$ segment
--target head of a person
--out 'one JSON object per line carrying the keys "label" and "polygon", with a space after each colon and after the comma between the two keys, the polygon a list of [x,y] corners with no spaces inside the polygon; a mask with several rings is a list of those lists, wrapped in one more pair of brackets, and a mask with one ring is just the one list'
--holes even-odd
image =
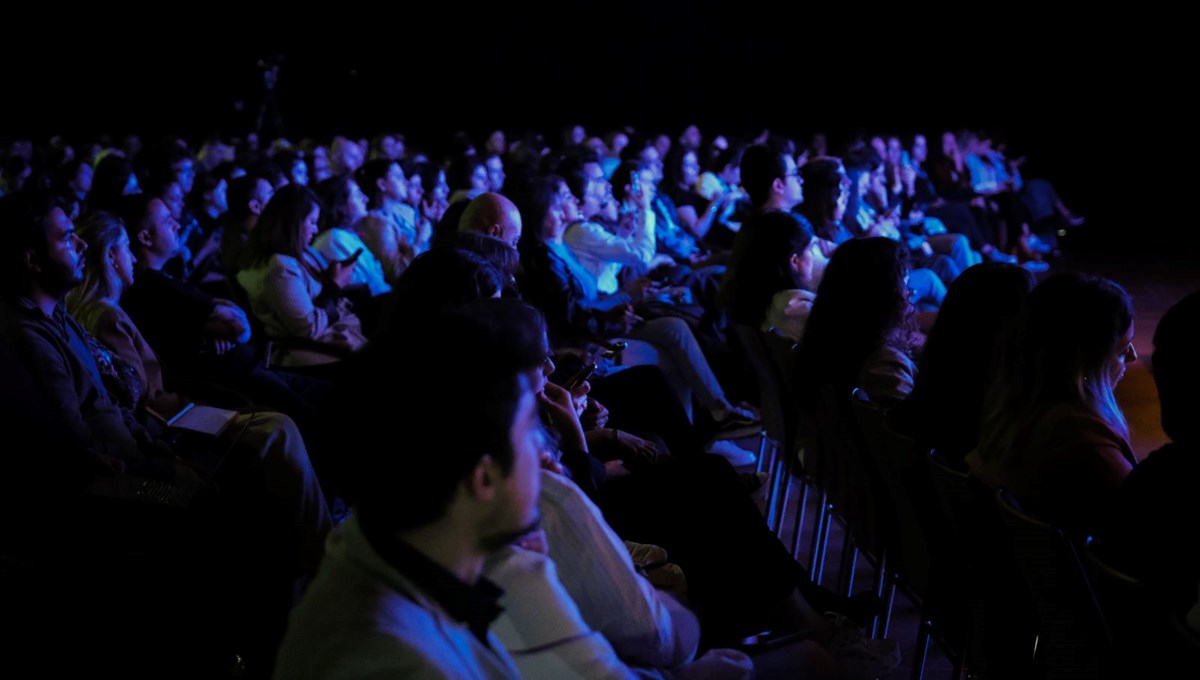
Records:
{"label": "head of a person", "polygon": [[317,193],[322,203],[320,226],[321,231],[335,228],[350,229],[368,213],[366,197],[351,175],[344,174],[331,177],[318,184]]}
{"label": "head of a person", "polygon": [[228,184],[226,179],[220,177],[213,173],[204,173],[197,178],[194,194],[194,207],[199,212],[212,212],[218,215],[223,214],[228,208]]}
{"label": "head of a person", "polygon": [[396,283],[394,297],[397,311],[386,326],[384,336],[401,335],[410,332],[411,319],[428,317],[442,310],[476,300],[499,297],[503,286],[502,276],[488,260],[476,253],[464,249],[451,247],[433,249],[415,258]]}
{"label": "head of a person", "polygon": [[288,183],[297,184],[303,186],[307,186],[309,182],[309,175],[308,166],[303,155],[294,151],[285,151],[275,155],[275,160]]}
{"label": "head of a person", "polygon": [[866,357],[886,343],[905,348],[906,332],[911,322],[911,308],[907,292],[908,260],[904,245],[887,238],[854,239],[842,244],[833,254],[820,284],[802,339],[797,369],[801,374],[801,384],[817,389],[832,384],[840,388],[853,386]]}
{"label": "head of a person", "polygon": [[228,199],[229,209],[226,214],[227,218],[241,222],[260,215],[274,193],[274,186],[264,177],[253,174],[247,174],[231,181],[228,191]]}
{"label": "head of a person", "polygon": [[131,249],[128,233],[121,219],[111,213],[101,212],[88,215],[77,226],[80,235],[89,245],[84,254],[85,263],[83,280],[80,285],[68,294],[68,308],[78,318],[83,318],[82,307],[97,301],[117,302],[123,290],[134,283],[136,258]]}
{"label": "head of a person", "polygon": [[84,256],[87,246],[77,233],[73,224],[54,195],[44,190],[18,192],[0,197],[0,226],[4,231],[4,238],[0,239],[0,278],[3,282],[3,288],[0,292],[6,296],[28,295],[36,290],[59,299],[82,282],[84,273]]}
{"label": "head of a person", "polygon": [[820,157],[809,160],[799,171],[804,185],[805,200],[798,210],[812,223],[817,235],[823,238],[829,238],[846,213],[851,191],[851,181],[847,176],[840,160],[832,157]]}
{"label": "head of a person", "polygon": [[299,258],[317,234],[321,211],[320,202],[313,190],[301,185],[289,184],[276,192],[269,201],[259,217],[248,244],[251,262],[261,262],[276,254]]}
{"label": "head of a person", "polygon": [[928,143],[925,135],[917,133],[913,136],[911,145],[910,156],[912,162],[919,165],[928,160]]}
{"label": "head of a person", "polygon": [[494,269],[501,279],[501,293],[513,297],[519,297],[516,287],[516,276],[520,263],[518,250],[502,240],[476,231],[457,232],[455,243],[455,248],[472,253],[480,257]]}
{"label": "head of a person", "polygon": [[[617,198],[622,201],[632,200],[631,191],[636,187],[640,189],[643,205],[649,205],[654,195],[654,170],[652,166],[642,161],[623,161],[617,167],[611,176],[610,185]],[[636,184],[633,180],[636,174],[637,180]]]}
{"label": "head of a person", "polygon": [[485,156],[485,166],[487,171],[488,181],[488,190],[494,192],[499,192],[503,189],[506,178],[502,157],[499,154],[493,153]]}
{"label": "head of a person", "polygon": [[468,196],[473,198],[489,190],[488,170],[483,159],[476,155],[457,157],[447,169],[447,181],[451,191],[464,191]]}
{"label": "head of a person", "polygon": [[783,210],[789,210],[804,201],[804,181],[793,157],[782,148],[774,148],[767,145],[759,144],[747,147],[741,159],[740,172],[742,186],[753,205],[760,208],[767,207]]}
{"label": "head of a person", "polygon": [[122,196],[137,193],[140,189],[130,161],[118,153],[110,151],[97,164],[94,171],[91,191],[88,196],[88,210],[116,210]]}
{"label": "head of a person", "polygon": [[753,218],[752,228],[737,239],[733,256],[722,285],[721,296],[731,321],[757,327],[761,324],[771,304],[773,296],[780,291],[801,288],[811,290],[817,288],[813,283],[817,260],[824,261],[823,255],[810,230],[788,212],[774,210],[764,212]]}
{"label": "head of a person", "polygon": [[[490,553],[538,526],[539,458],[545,444],[525,366],[541,351],[529,321],[533,313],[524,304],[502,300],[481,300],[441,311],[413,326],[385,350],[368,348],[353,372],[349,385],[390,385],[381,398],[369,388],[349,390],[347,403],[356,413],[356,426],[347,449],[354,463],[348,485],[363,523],[393,533],[411,531],[448,518],[469,535],[477,550]],[[392,451],[379,449],[379,441],[396,442]],[[398,441],[395,432],[412,433]]]}
{"label": "head of a person", "polygon": [[563,206],[565,181],[555,175],[532,177],[513,193],[513,201],[526,225],[521,234],[519,244],[522,248],[540,242],[551,242],[561,238],[567,226],[566,213]]}
{"label": "head of a person", "polygon": [[376,158],[364,164],[357,174],[357,180],[361,189],[367,196],[369,206],[376,208],[381,207],[385,201],[403,202],[408,200],[409,184],[399,161],[392,160],[385,158]]}
{"label": "head of a person", "polygon": [[66,163],[63,169],[63,176],[69,188],[79,196],[86,196],[91,189],[93,183],[94,171],[92,167],[81,159],[76,158]]}
{"label": "head of a person", "polygon": [[1100,277],[1075,273],[1060,273],[1047,278],[1030,293],[1014,325],[1011,338],[1004,350],[999,374],[990,394],[980,438],[980,454],[986,458],[1011,452],[1016,438],[1047,409],[1061,403],[1081,406],[1104,421],[1116,433],[1128,437],[1128,427],[1113,390],[1137,355],[1132,343],[1134,332],[1132,301],[1118,284]]}
{"label": "head of a person", "polygon": [[467,204],[458,221],[458,232],[478,232],[499,239],[514,248],[520,240],[523,232],[523,214],[513,202],[503,195],[492,192],[487,192],[473,199]]}
{"label": "head of a person", "polygon": [[1195,386],[1200,378],[1200,361],[1196,356],[1196,348],[1200,346],[1200,293],[1193,293],[1170,308],[1160,321],[1153,338],[1154,349],[1151,363],[1161,405],[1162,426],[1167,435],[1177,443],[1193,443],[1197,441],[1200,429],[1196,416],[1200,402]]}
{"label": "head of a person", "polygon": [[117,215],[122,219],[128,232],[131,246],[142,266],[156,268],[177,254],[182,246],[180,235],[181,228],[179,222],[171,216],[171,211],[161,199],[148,194],[138,194],[123,197]]}
{"label": "head of a person", "polygon": [[932,419],[955,420],[954,428],[945,428],[963,433],[963,440],[945,444],[962,448],[946,455],[964,455],[978,442],[978,428],[988,388],[995,378],[1000,349],[1034,284],[1034,276],[1023,267],[1004,263],[984,263],[965,269],[950,287],[924,346],[911,400]]}

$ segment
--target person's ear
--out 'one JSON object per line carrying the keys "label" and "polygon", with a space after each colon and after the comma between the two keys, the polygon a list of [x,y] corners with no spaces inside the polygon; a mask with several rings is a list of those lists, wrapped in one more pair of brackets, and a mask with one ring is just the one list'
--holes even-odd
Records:
{"label": "person's ear", "polygon": [[259,215],[264,207],[260,201],[256,197],[249,200],[248,206],[251,213],[255,215]]}
{"label": "person's ear", "polygon": [[489,501],[495,498],[498,491],[500,481],[502,477],[500,468],[490,455],[483,455],[473,469],[467,481],[469,494],[474,498],[481,501]]}
{"label": "person's ear", "polygon": [[488,236],[498,238],[502,238],[503,234],[503,231],[501,227],[498,223],[494,223],[489,226],[486,232]]}
{"label": "person's ear", "polygon": [[792,253],[789,259],[789,263],[791,270],[795,273],[800,273],[802,270],[804,257],[800,254],[796,253]]}
{"label": "person's ear", "polygon": [[25,249],[23,258],[27,270],[31,272],[42,272],[42,266],[38,258],[32,249]]}
{"label": "person's ear", "polygon": [[153,246],[153,237],[149,230],[143,229],[137,233],[136,237],[138,243],[145,247],[149,248]]}
{"label": "person's ear", "polygon": [[785,178],[776,177],[772,182],[772,189],[774,193],[779,194],[783,194],[786,190],[786,182]]}
{"label": "person's ear", "polygon": [[385,192],[387,187],[388,181],[386,177],[376,178],[376,185],[380,193]]}

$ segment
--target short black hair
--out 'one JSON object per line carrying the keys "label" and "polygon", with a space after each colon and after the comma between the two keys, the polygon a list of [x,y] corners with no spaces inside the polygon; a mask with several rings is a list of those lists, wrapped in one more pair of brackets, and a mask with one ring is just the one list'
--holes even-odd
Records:
{"label": "short black hair", "polygon": [[515,458],[510,435],[521,400],[530,389],[523,375],[531,356],[544,354],[544,325],[537,325],[541,313],[517,301],[487,299],[444,310],[426,318],[411,318],[410,331],[386,344],[375,343],[351,361],[349,379],[343,384],[344,394],[337,400],[354,426],[347,433],[348,492],[363,517],[382,529],[395,532],[427,525],[442,517],[458,488],[485,454],[493,458],[504,472],[511,470]]}
{"label": "short black hair", "polygon": [[3,236],[0,240],[0,279],[3,287],[0,291],[7,296],[21,294],[25,288],[27,271],[25,263],[25,254],[31,251],[40,259],[47,255],[49,246],[46,231],[46,220],[54,208],[62,208],[61,199],[49,190],[17,191],[0,198],[0,232]]}

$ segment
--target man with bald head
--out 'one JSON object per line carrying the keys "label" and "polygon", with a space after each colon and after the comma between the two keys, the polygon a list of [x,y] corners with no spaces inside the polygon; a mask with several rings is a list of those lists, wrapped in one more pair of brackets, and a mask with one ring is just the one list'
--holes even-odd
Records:
{"label": "man with bald head", "polygon": [[465,209],[458,223],[458,232],[477,232],[500,239],[512,247],[516,248],[522,231],[522,223],[520,214],[517,208],[509,199],[498,193],[486,192],[472,200]]}

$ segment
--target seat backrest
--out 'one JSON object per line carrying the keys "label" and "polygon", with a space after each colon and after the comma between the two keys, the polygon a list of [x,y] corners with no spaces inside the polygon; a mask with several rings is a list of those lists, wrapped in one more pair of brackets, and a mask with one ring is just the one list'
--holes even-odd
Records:
{"label": "seat backrest", "polygon": [[1098,677],[1103,670],[1101,659],[1112,643],[1111,633],[1074,547],[1061,529],[1026,514],[1015,497],[1001,489],[994,496],[1007,532],[1008,546],[1029,591],[1038,619],[1037,663],[1047,678],[1068,677]]}
{"label": "seat backrest", "polygon": [[888,426],[886,412],[871,401],[862,390],[856,390],[851,401],[853,411],[863,435],[865,451],[881,474],[891,506],[883,509],[892,515],[891,526],[897,531],[888,543],[890,564],[901,574],[903,583],[911,594],[923,599],[928,591],[935,546],[941,547],[946,541],[933,533],[941,530],[932,520],[941,517],[940,508],[934,513],[932,490],[925,462],[915,455],[916,442]]}
{"label": "seat backrest", "polygon": [[962,566],[960,576],[961,591],[970,612],[970,645],[967,650],[967,665],[982,677],[1030,677],[1037,633],[1037,622],[1028,591],[1014,561],[1010,550],[1003,546],[1006,540],[999,510],[993,498],[994,492],[978,480],[951,466],[933,450],[925,457],[938,507],[942,509],[945,524],[950,533],[950,541]]}
{"label": "seat backrest", "polygon": [[779,389],[765,350],[759,330],[746,324],[734,323],[731,325],[738,343],[755,376],[760,392],[760,404],[762,412],[763,425],[768,437],[775,443],[782,446],[785,435],[781,409],[779,403]]}
{"label": "seat backrest", "polygon": [[809,429],[811,435],[807,444],[814,447],[815,467],[818,481],[826,491],[837,512],[854,524],[855,539],[859,547],[877,556],[884,546],[883,538],[892,535],[879,522],[891,520],[880,512],[881,503],[887,495],[882,475],[866,452],[864,438],[852,408],[852,389],[827,384],[820,387]]}

